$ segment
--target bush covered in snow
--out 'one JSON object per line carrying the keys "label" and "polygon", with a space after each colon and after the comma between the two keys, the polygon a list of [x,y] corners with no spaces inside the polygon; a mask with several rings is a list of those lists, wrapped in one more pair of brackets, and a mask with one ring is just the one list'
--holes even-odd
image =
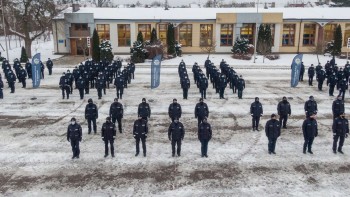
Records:
{"label": "bush covered in snow", "polygon": [[130,47],[131,59],[134,63],[143,63],[145,61],[146,55],[146,49],[145,51],[144,46],[142,42],[140,41],[136,41],[133,43],[133,47],[131,49]]}
{"label": "bush covered in snow", "polygon": [[238,59],[250,60],[254,51],[254,46],[250,44],[248,40],[244,38],[236,38],[234,45],[231,50],[233,54],[233,58]]}
{"label": "bush covered in snow", "polygon": [[112,48],[111,44],[109,40],[103,40],[100,45],[100,59],[102,60],[106,59],[110,62],[112,61],[114,56],[112,52]]}

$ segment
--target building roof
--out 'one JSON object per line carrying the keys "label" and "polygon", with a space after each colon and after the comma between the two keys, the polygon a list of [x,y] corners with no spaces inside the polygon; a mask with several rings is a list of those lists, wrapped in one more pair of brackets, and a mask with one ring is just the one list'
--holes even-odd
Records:
{"label": "building roof", "polygon": [[[168,11],[163,8],[80,8],[80,10],[74,13],[94,13],[94,20],[108,20],[112,19],[117,20],[216,20],[216,13],[258,13],[256,8],[170,8]],[[258,11],[261,13],[283,13],[283,19],[286,20],[301,19],[306,20],[310,19],[317,20],[350,20],[350,8],[272,8],[264,9],[262,6]],[[71,8],[68,8],[64,13],[71,13]],[[63,19],[62,14],[55,19]]]}

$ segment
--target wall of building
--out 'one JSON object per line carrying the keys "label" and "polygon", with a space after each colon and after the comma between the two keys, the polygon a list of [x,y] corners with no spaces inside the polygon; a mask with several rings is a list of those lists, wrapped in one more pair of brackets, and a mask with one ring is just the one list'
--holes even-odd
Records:
{"label": "wall of building", "polygon": [[54,52],[57,53],[70,53],[70,49],[67,44],[67,42],[70,40],[66,37],[65,28],[65,21],[63,20],[54,20],[54,21],[52,24],[53,33],[54,43]]}

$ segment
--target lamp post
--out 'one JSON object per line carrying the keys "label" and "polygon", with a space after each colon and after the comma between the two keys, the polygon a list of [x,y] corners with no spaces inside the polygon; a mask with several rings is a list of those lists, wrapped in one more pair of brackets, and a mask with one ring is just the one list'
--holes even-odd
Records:
{"label": "lamp post", "polygon": [[[258,23],[256,23],[255,32],[255,37],[254,41],[255,39],[254,54],[254,63],[256,63],[256,54],[257,48],[256,50],[257,46],[257,37],[258,33],[257,35],[258,31]],[[258,8],[259,4],[259,0],[257,0],[256,7],[257,5],[257,16],[259,12],[259,6]]]}
{"label": "lamp post", "polygon": [[7,44],[7,38],[5,26],[4,15],[5,10],[3,4],[3,0],[1,0],[2,17],[2,23],[4,31],[5,41],[6,50],[7,60],[9,61],[8,47]]}

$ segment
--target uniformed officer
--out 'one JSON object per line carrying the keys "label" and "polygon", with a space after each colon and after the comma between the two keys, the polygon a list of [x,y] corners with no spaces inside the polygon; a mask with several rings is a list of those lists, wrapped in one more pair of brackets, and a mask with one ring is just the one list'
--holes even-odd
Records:
{"label": "uniformed officer", "polygon": [[98,99],[101,99],[102,97],[102,91],[105,86],[105,80],[99,77],[97,79],[96,86],[98,95]]}
{"label": "uniformed officer", "polygon": [[185,131],[183,124],[180,122],[179,121],[177,117],[176,117],[172,123],[170,125],[168,131],[168,138],[171,142],[172,148],[172,157],[175,157],[175,146],[177,146],[177,155],[180,156],[181,154],[181,148],[182,140],[184,139]]}
{"label": "uniformed officer", "polygon": [[252,117],[252,127],[253,131],[255,130],[259,131],[258,127],[259,125],[260,118],[263,114],[263,108],[261,102],[260,104],[259,99],[257,96],[255,99],[255,102],[252,103],[250,109],[250,113]]}
{"label": "uniformed officer", "polygon": [[111,153],[112,157],[114,157],[114,141],[116,137],[116,131],[115,124],[111,122],[111,118],[109,117],[107,117],[105,123],[103,123],[101,131],[101,135],[103,142],[104,140],[105,146],[105,153],[104,157],[106,158],[108,155],[109,148],[108,147],[108,143],[110,143]]}
{"label": "uniformed officer", "polygon": [[312,114],[310,113],[315,113],[313,112],[317,113],[318,109],[317,110],[317,105],[316,101],[315,101],[313,96],[310,96],[308,101],[306,101],[304,107],[305,113],[307,118]]}
{"label": "uniformed officer", "polygon": [[73,154],[72,159],[77,158],[78,160],[80,153],[79,142],[81,142],[82,138],[82,130],[81,126],[77,123],[75,117],[71,118],[71,124],[69,124],[67,131],[67,141],[71,143],[72,149]]}
{"label": "uniformed officer", "polygon": [[338,96],[336,100],[334,100],[332,105],[333,119],[337,118],[338,117],[345,112],[345,105],[344,101],[341,96]]}
{"label": "uniformed officer", "polygon": [[245,90],[245,81],[242,77],[242,76],[241,74],[237,82],[238,98],[241,99],[242,99],[243,93],[244,88]]}
{"label": "uniformed officer", "polygon": [[281,132],[281,126],[279,121],[277,120],[276,115],[277,114],[272,114],[270,120],[268,120],[265,126],[265,132],[269,142],[268,143],[268,150],[269,154],[276,154],[275,151],[276,142],[278,137],[280,136]]}
{"label": "uniformed officer", "polygon": [[180,104],[176,102],[178,101],[177,100],[175,97],[173,100],[173,103],[169,105],[168,112],[169,117],[170,117],[172,121],[173,123],[176,117],[178,119],[181,118],[182,113],[182,109]]}
{"label": "uniformed officer", "polygon": [[290,117],[291,113],[291,107],[289,102],[288,102],[286,97],[283,97],[283,100],[278,104],[277,109],[279,117],[280,124],[284,126],[283,127],[284,129],[288,128],[286,126],[288,118],[288,114]]}
{"label": "uniformed officer", "polygon": [[146,99],[144,98],[142,98],[142,102],[139,104],[138,109],[138,116],[142,117],[142,119],[146,120],[146,123],[149,117],[150,119],[151,111],[150,107],[148,103],[146,103]]}
{"label": "uniformed officer", "polygon": [[222,75],[221,76],[219,80],[219,93],[220,99],[224,99],[224,95],[225,89],[227,85],[227,79],[225,75],[224,74]]}
{"label": "uniformed officer", "polygon": [[85,118],[88,122],[88,134],[92,133],[91,132],[91,121],[93,124],[93,129],[95,134],[96,134],[97,128],[96,123],[96,119],[98,119],[98,109],[96,105],[94,104],[92,99],[90,97],[88,100],[88,104],[86,105],[85,112]]}
{"label": "uniformed officer", "polygon": [[123,106],[119,101],[118,103],[118,98],[115,98],[113,103],[111,104],[109,114],[112,119],[112,122],[115,124],[117,120],[118,124],[118,129],[121,134],[122,132],[122,120],[124,111],[123,110]]}
{"label": "uniformed officer", "polygon": [[116,90],[117,98],[123,99],[122,98],[124,86],[124,79],[119,73],[115,79],[114,86],[115,84]]}
{"label": "uniformed officer", "polygon": [[15,87],[16,77],[14,73],[13,74],[12,70],[9,70],[8,75],[6,77],[8,84],[11,90],[10,94],[11,93],[15,93]]}
{"label": "uniformed officer", "polygon": [[181,87],[183,90],[183,99],[187,99],[188,97],[188,90],[190,87],[190,81],[188,77],[189,76],[184,76],[184,77],[181,81]]}
{"label": "uniformed officer", "polygon": [[329,96],[334,96],[333,93],[334,93],[334,89],[337,83],[337,78],[335,73],[331,74],[330,74],[327,79],[327,87],[329,84]]}
{"label": "uniformed officer", "polygon": [[205,118],[208,118],[209,114],[209,110],[207,104],[203,102],[203,98],[200,98],[199,101],[200,102],[196,104],[195,109],[195,118],[199,119],[198,120],[198,125],[199,127],[200,123],[202,123]]}
{"label": "uniformed officer", "polygon": [[309,81],[307,82],[309,82],[309,86],[314,86],[312,85],[314,74],[315,76],[315,69],[312,63],[308,70]]}
{"label": "uniformed officer", "polygon": [[146,140],[148,132],[148,129],[147,122],[148,121],[144,120],[140,115],[137,120],[134,122],[133,131],[133,135],[136,141],[136,152],[135,156],[138,156],[139,154],[139,145],[141,139],[143,151],[144,157],[146,157]]}
{"label": "uniformed officer", "polygon": [[18,74],[19,79],[22,83],[22,88],[26,88],[26,81],[27,73],[21,66],[19,69],[19,76]]}
{"label": "uniformed officer", "polygon": [[344,99],[346,90],[348,89],[348,82],[347,84],[345,77],[344,79],[339,81],[339,77],[338,80],[337,88],[339,91],[338,97],[341,96],[344,101]]}
{"label": "uniformed officer", "polygon": [[[333,121],[333,127],[332,125],[333,135],[333,153],[337,154],[336,153],[336,149],[339,153],[344,154],[342,150],[343,145],[345,140],[348,136],[349,130],[349,126],[348,121],[345,117],[345,113],[342,113],[340,116]],[[337,149],[338,139],[340,139],[338,149]]]}
{"label": "uniformed officer", "polygon": [[306,149],[308,149],[309,154],[313,154],[312,149],[312,145],[315,137],[317,137],[318,133],[318,125],[316,119],[316,113],[312,113],[303,123],[302,128],[304,138],[303,153],[306,154]]}
{"label": "uniformed officer", "polygon": [[318,90],[322,91],[322,89],[323,83],[326,78],[326,74],[324,70],[322,70],[322,69],[318,71],[316,77],[317,82],[318,80]]}
{"label": "uniformed officer", "polygon": [[52,75],[53,62],[52,61],[49,57],[46,63],[47,69],[48,67],[49,75]]}
{"label": "uniformed officer", "polygon": [[211,125],[207,122],[207,118],[204,118],[202,123],[198,126],[198,138],[201,143],[201,156],[204,157],[208,157],[208,153],[207,155],[208,149],[208,142],[211,140],[212,136],[212,130]]}
{"label": "uniformed officer", "polygon": [[305,73],[305,67],[303,62],[301,62],[301,66],[300,70],[299,81],[303,81],[304,71]]}
{"label": "uniformed officer", "polygon": [[84,96],[85,80],[81,77],[83,76],[79,76],[79,77],[76,82],[76,85],[79,91],[80,99],[83,99],[84,97]]}
{"label": "uniformed officer", "polygon": [[66,98],[65,97],[65,93],[67,95],[67,99],[69,99],[69,94],[70,92],[67,77],[66,79],[66,75],[63,71],[63,73],[60,79],[59,84],[60,89],[61,87],[62,95],[62,99]]}

